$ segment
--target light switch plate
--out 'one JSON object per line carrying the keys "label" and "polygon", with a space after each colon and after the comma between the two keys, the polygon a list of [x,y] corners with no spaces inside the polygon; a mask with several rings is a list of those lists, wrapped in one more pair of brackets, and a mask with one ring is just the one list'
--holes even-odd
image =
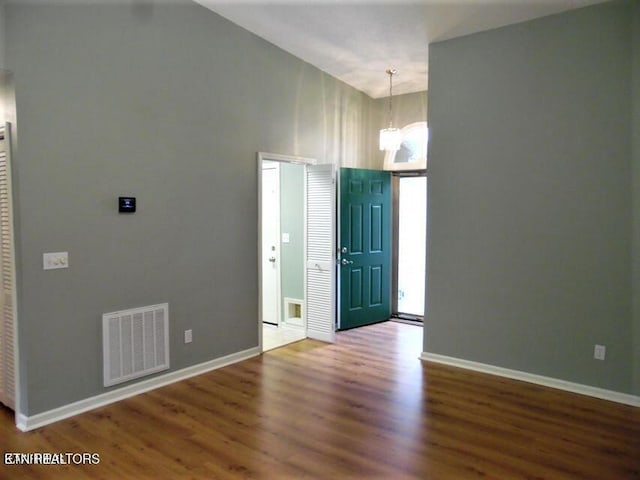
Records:
{"label": "light switch plate", "polygon": [[43,269],[46,270],[66,268],[69,266],[68,259],[68,252],[55,252],[51,253],[43,253]]}
{"label": "light switch plate", "polygon": [[289,243],[290,241],[290,234],[288,233],[282,233],[282,243]]}

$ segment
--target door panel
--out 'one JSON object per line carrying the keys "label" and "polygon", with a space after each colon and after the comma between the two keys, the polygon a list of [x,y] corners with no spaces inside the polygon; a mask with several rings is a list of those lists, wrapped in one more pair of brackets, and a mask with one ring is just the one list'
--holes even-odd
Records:
{"label": "door panel", "polygon": [[307,323],[307,337],[328,342],[335,342],[335,292],[336,278],[335,233],[335,190],[334,169],[333,165],[315,165],[307,167],[306,179],[307,251],[306,279]]}
{"label": "door panel", "polygon": [[351,269],[350,274],[350,285],[351,289],[350,294],[350,310],[360,309],[364,307],[362,301],[363,297],[362,292],[363,287],[362,274],[362,267],[356,267]]}
{"label": "door panel", "polygon": [[10,157],[11,145],[10,141],[11,125],[7,122],[0,130],[0,278],[0,403],[15,410],[16,404],[16,366],[15,359],[17,346],[16,342],[15,277],[15,262],[14,255],[12,194],[11,189],[11,166]]}
{"label": "door panel", "polygon": [[372,266],[370,270],[371,273],[370,278],[370,306],[378,306],[383,303],[382,280],[382,266]]}
{"label": "door panel", "polygon": [[353,254],[364,252],[363,245],[363,218],[362,205],[350,205],[350,230],[349,243],[348,247],[350,252]]}
{"label": "door panel", "polygon": [[340,329],[346,329],[387,320],[390,316],[391,216],[391,176],[389,172],[360,169],[342,168],[340,180],[340,240],[339,245],[341,250],[340,273]]}
{"label": "door panel", "polygon": [[378,253],[382,252],[384,243],[383,236],[383,206],[380,204],[372,204],[370,208],[370,216],[371,220],[370,225],[370,253]]}
{"label": "door panel", "polygon": [[279,208],[279,170],[277,164],[269,162],[264,165],[262,171],[262,318],[263,322],[278,325],[280,316],[279,309],[280,303],[279,240],[280,234],[279,219],[280,215]]}

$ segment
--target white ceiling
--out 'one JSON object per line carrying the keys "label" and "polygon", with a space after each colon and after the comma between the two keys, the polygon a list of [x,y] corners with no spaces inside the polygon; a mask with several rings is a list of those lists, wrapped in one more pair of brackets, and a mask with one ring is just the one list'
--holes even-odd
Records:
{"label": "white ceiling", "polygon": [[490,29],[600,2],[604,0],[367,0],[282,0],[278,1],[258,0],[195,0],[224,17],[374,98],[387,97],[389,84],[385,69],[392,67],[398,70],[393,85],[393,94],[410,93],[427,89],[428,43]]}

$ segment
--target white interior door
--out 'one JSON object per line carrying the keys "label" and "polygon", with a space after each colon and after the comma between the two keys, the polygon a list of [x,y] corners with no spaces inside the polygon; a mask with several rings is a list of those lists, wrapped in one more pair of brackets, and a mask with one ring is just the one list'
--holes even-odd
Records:
{"label": "white interior door", "polygon": [[262,271],[262,322],[279,325],[280,316],[280,274],[279,270],[280,252],[280,220],[279,167],[277,162],[265,162],[262,167]]}
{"label": "white interior door", "polygon": [[15,279],[12,212],[11,197],[10,140],[10,124],[0,127],[0,272],[1,276],[0,287],[0,402],[15,410],[16,385],[15,364],[16,341],[15,318]]}
{"label": "white interior door", "polygon": [[305,285],[307,304],[307,337],[328,342],[335,342],[336,308],[336,198],[335,173],[333,165],[308,165],[306,179],[306,209],[307,223],[306,246],[306,264]]}

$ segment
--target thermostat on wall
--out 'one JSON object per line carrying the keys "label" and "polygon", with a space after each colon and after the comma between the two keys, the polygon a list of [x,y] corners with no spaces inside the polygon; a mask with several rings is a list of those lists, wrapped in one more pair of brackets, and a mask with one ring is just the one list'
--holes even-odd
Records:
{"label": "thermostat on wall", "polygon": [[136,210],[136,197],[118,197],[119,205],[119,213],[134,213]]}

